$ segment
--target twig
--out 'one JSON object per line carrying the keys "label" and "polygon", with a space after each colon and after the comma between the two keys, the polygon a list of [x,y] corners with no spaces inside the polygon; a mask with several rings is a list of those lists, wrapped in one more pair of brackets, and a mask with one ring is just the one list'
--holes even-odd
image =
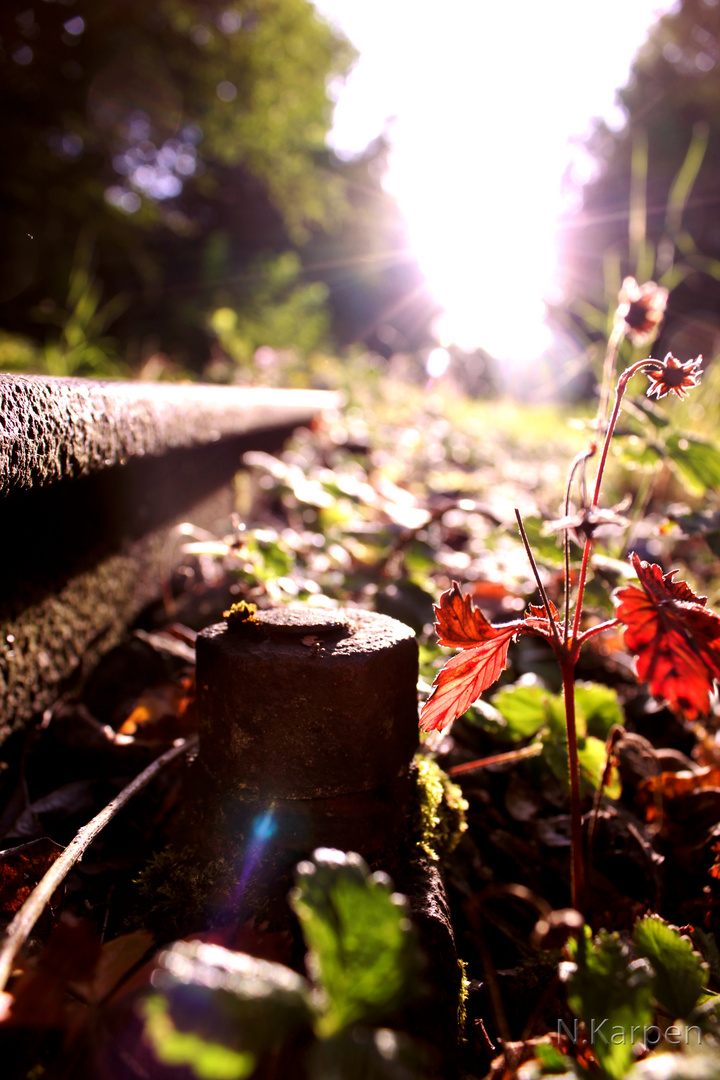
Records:
{"label": "twig", "polygon": [[138,792],[147,785],[164,766],[177,757],[194,747],[197,742],[197,736],[193,736],[168,750],[154,761],[129,784],[98,814],[87,824],[83,826],[46,873],[17,913],[7,928],[4,941],[0,950],[0,993],[4,989],[11,972],[15,957],[40,917],[46,904],[74,864],[81,859],[85,851],[93,840],[123,806]]}

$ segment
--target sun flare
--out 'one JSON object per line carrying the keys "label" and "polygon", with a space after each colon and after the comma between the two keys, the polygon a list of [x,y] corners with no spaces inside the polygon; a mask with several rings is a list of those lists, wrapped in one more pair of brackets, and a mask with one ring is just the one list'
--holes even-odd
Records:
{"label": "sun flare", "polygon": [[670,0],[606,0],[603,10],[572,0],[492,5],[474,0],[448,0],[441,12],[427,0],[364,0],[364,4],[348,4],[346,0],[314,0],[319,11],[346,32],[361,54],[346,86],[336,88],[337,105],[331,144],[343,152],[359,151],[383,129],[393,145],[384,186],[395,196],[407,222],[411,249],[445,313],[438,328],[441,343],[483,348],[518,369],[542,354],[552,340],[543,320],[545,299],[552,294],[556,263],[556,228],[563,209],[561,178],[571,162],[569,140],[587,130],[591,117],[600,115],[621,126],[624,114],[614,102],[616,88],[626,82],[630,65],[652,22],[671,6]]}

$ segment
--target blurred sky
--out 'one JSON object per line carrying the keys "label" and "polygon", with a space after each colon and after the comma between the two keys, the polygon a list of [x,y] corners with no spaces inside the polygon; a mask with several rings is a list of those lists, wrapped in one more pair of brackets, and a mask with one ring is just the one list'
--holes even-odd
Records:
{"label": "blurred sky", "polygon": [[340,152],[357,152],[385,130],[393,145],[385,187],[396,197],[408,223],[411,246],[436,297],[445,309],[441,330],[445,344],[482,345],[499,358],[522,363],[535,358],[550,341],[542,322],[542,297],[552,295],[555,260],[555,223],[568,204],[561,196],[561,178],[571,160],[580,174],[589,164],[568,140],[587,132],[590,117],[603,115],[614,128],[623,125],[614,90],[627,82],[630,65],[654,20],[674,6],[667,0],[487,0],[313,0],[319,12],[342,29],[361,54],[346,84],[332,88],[337,100],[331,143]]}

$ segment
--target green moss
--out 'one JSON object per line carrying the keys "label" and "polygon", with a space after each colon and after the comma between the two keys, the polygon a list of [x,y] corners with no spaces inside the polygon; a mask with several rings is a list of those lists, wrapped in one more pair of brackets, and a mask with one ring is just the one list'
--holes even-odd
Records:
{"label": "green moss", "polygon": [[232,861],[225,858],[210,858],[192,846],[176,848],[171,846],[155,855],[141,873],[136,883],[143,923],[162,940],[181,937],[192,929],[213,921],[214,909],[220,909],[229,897],[237,877]]}
{"label": "green moss", "polygon": [[460,1040],[464,1040],[467,1020],[467,1003],[469,995],[470,980],[467,975],[467,962],[458,957],[458,964],[460,969],[461,975],[460,985],[458,997],[458,1033]]}
{"label": "green moss", "polygon": [[434,861],[445,858],[455,848],[467,826],[465,815],[468,805],[459,786],[453,783],[435,760],[423,753],[418,753],[415,757],[418,796],[417,819],[418,844],[422,851]]}

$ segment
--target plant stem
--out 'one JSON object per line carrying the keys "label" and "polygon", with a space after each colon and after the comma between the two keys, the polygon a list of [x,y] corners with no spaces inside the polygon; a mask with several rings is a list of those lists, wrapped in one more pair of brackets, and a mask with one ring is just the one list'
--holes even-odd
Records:
{"label": "plant stem", "polygon": [[32,930],[54,892],[75,863],[80,860],[86,849],[102,829],[129,800],[133,796],[148,784],[161,769],[172,760],[194,747],[197,742],[197,736],[193,736],[168,750],[154,761],[129,784],[101,811],[91,821],[81,828],[59,857],[54,862],[9,924],[5,932],[5,939],[0,950],[0,992],[3,991],[11,972],[15,956]]}
{"label": "plant stem", "polygon": [[610,391],[610,386],[612,374],[618,349],[624,333],[624,323],[621,319],[615,324],[608,340],[604,362],[601,384],[601,398],[595,423],[598,431],[602,430],[606,414]]}
{"label": "plant stem", "polygon": [[540,576],[522,521],[519,509],[515,507],[515,514],[521,536],[538,588],[549,623],[551,627],[556,646],[559,648],[561,644],[560,636],[550,603],[543,585]]}
{"label": "plant stem", "polygon": [[580,791],[580,779],[575,710],[575,654],[564,652],[560,659],[564,695],[568,751],[568,763],[570,795],[571,847],[571,904],[577,910],[583,913],[585,888],[582,836],[582,815]]}
{"label": "plant stem", "polygon": [[[657,361],[645,359],[632,365],[622,373],[617,383],[614,407],[605,435],[593,493],[591,507],[597,507],[599,499],[600,490],[611,441],[619,413],[621,404],[628,382],[632,376],[647,367],[657,368]],[[592,544],[592,540],[588,537],[584,549],[579,581],[572,635],[572,646],[574,650],[577,641],[582,612],[582,605]]]}
{"label": "plant stem", "polygon": [[[565,601],[564,624],[564,640],[568,641],[569,631],[570,603],[570,543],[569,530],[566,528],[564,539],[564,597]],[[566,489],[564,509],[565,519],[569,517],[570,500],[572,487],[576,471],[580,465],[585,463],[596,451],[596,445],[594,441],[589,448],[578,453],[571,464]],[[583,497],[585,486],[583,481]]]}

